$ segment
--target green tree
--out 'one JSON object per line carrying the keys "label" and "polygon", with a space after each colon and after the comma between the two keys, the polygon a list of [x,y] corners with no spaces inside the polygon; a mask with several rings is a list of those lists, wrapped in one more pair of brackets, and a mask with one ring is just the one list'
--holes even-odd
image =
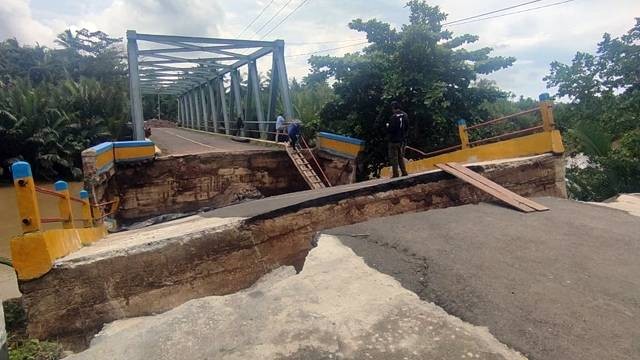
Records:
{"label": "green tree", "polygon": [[35,176],[50,179],[60,176],[71,178],[80,176],[81,159],[80,152],[87,147],[108,139],[116,139],[128,117],[128,94],[126,86],[125,68],[117,45],[121,39],[114,39],[101,32],[89,32],[83,29],[73,34],[67,30],[57,38],[61,44],[64,38],[63,49],[51,49],[39,46],[21,46],[14,38],[0,42],[0,166],[7,167],[16,157],[31,162]]}
{"label": "green tree", "polygon": [[576,54],[570,65],[557,62],[551,64],[550,74],[545,79],[549,87],[557,87],[557,97],[567,97],[571,103],[561,106],[556,115],[557,123],[565,132],[565,138],[572,153],[583,153],[590,158],[589,166],[569,168],[567,175],[571,197],[583,200],[603,200],[618,193],[640,191],[640,18],[636,18],[636,24],[623,36],[615,38],[605,32],[595,55],[581,52]]}
{"label": "green tree", "polygon": [[492,57],[490,48],[467,50],[463,45],[477,42],[478,36],[468,34],[454,36],[452,32],[443,29],[442,23],[447,17],[437,6],[432,7],[420,0],[412,0],[405,5],[410,9],[409,23],[396,30],[389,24],[374,19],[366,21],[355,19],[348,25],[351,29],[365,33],[370,44],[361,53],[349,54],[341,57],[315,56],[310,59],[312,71],[306,79],[307,83],[322,82],[332,78],[336,97],[324,107],[321,113],[321,128],[357,137],[367,141],[364,163],[369,173],[375,176],[386,161],[386,149],[380,145],[386,143],[385,124],[390,114],[389,103],[395,99],[409,115],[411,123],[409,144],[427,151],[452,145],[457,142],[455,120],[465,118],[471,123],[481,120],[478,116],[482,104],[505,98],[509,95],[492,86],[476,86],[479,75],[485,75],[512,65],[515,59],[510,57]]}

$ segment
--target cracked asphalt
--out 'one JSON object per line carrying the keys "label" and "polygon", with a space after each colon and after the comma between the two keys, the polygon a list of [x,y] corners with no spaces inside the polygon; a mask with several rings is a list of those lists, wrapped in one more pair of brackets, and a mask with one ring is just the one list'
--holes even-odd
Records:
{"label": "cracked asphalt", "polygon": [[338,237],[374,268],[399,280],[405,288],[442,307],[449,313],[475,325],[486,326],[499,340],[533,360],[581,359],[588,360],[616,359],[623,360],[640,359],[640,249],[640,219],[624,212],[557,198],[535,199],[553,210],[546,212],[525,214],[497,205],[488,204],[470,205],[377,219],[324,232]]}

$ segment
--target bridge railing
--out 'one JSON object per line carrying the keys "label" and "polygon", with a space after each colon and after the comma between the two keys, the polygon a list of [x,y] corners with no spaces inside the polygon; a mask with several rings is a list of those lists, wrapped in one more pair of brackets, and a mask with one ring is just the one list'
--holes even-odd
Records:
{"label": "bridge railing", "polygon": [[[409,173],[413,173],[435,169],[435,165],[439,163],[452,162],[464,163],[505,159],[537,155],[547,153],[563,153],[564,149],[560,133],[556,130],[553,114],[553,103],[547,94],[542,94],[537,107],[469,126],[463,118],[457,121],[459,144],[442,149],[426,153],[414,148],[407,146],[407,150],[418,155],[416,160],[408,162],[406,166]],[[498,125],[503,125],[511,130],[498,134],[483,137],[481,131]],[[534,123],[522,128],[522,119],[534,115],[538,118]],[[390,176],[391,172],[390,167],[381,170],[381,177]]]}
{"label": "bridge railing", "polygon": [[[423,157],[430,157],[461,149],[465,149],[484,144],[500,141],[530,134],[543,131],[551,131],[555,129],[555,124],[553,116],[553,103],[548,100],[540,102],[538,107],[501,117],[477,124],[468,126],[465,119],[459,119],[457,122],[460,144],[427,153],[420,152]],[[540,122],[534,126],[489,137],[473,141],[470,141],[470,131],[476,130],[508,122],[525,115],[531,114],[540,114]]]}
{"label": "bridge railing", "polygon": [[[54,183],[53,189],[37,186],[33,178],[30,163],[20,161],[14,163],[11,167],[22,234],[11,239],[12,262],[20,280],[25,280],[41,276],[51,268],[55,260],[97,240],[107,234],[102,220],[107,216],[117,207],[117,203],[112,204],[97,204],[90,201],[89,192],[83,189],[75,196],[71,194],[68,183],[64,181],[58,181]],[[54,216],[43,217],[40,210],[37,194],[58,198],[58,213]],[[60,229],[45,229],[43,224],[56,223],[62,224]],[[81,206],[79,213],[75,214],[71,203],[77,203]],[[109,205],[109,212],[104,212]]]}

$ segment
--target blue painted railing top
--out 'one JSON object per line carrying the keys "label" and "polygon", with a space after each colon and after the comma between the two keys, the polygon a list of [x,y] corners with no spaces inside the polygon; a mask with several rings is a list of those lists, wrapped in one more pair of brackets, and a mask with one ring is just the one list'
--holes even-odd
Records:
{"label": "blue painted railing top", "polygon": [[364,145],[365,141],[358,139],[346,136],[331,133],[325,132],[320,132],[319,131],[318,136],[323,137],[334,140],[339,141],[345,142],[357,145]]}
{"label": "blue painted railing top", "polygon": [[149,146],[153,146],[154,144],[152,141],[148,140],[141,140],[139,141],[121,141],[113,142],[114,147],[118,148],[129,147]]}
{"label": "blue painted railing top", "polygon": [[88,149],[89,150],[93,150],[97,153],[95,154],[100,154],[113,149],[113,143],[111,142],[103,142],[103,143],[96,145]]}

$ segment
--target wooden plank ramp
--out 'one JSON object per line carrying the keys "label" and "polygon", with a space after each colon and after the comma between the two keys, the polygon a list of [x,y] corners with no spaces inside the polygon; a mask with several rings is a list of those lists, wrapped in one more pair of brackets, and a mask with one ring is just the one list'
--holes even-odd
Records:
{"label": "wooden plank ramp", "polygon": [[286,150],[289,156],[300,173],[311,189],[320,189],[326,187],[320,178],[316,173],[302,153],[297,149],[287,146]]}
{"label": "wooden plank ramp", "polygon": [[452,163],[436,164],[436,167],[454,176],[455,176],[479,189],[484,191],[491,195],[515,208],[524,212],[547,211],[549,208],[517,194],[513,192],[469,169],[457,163],[453,162]]}

